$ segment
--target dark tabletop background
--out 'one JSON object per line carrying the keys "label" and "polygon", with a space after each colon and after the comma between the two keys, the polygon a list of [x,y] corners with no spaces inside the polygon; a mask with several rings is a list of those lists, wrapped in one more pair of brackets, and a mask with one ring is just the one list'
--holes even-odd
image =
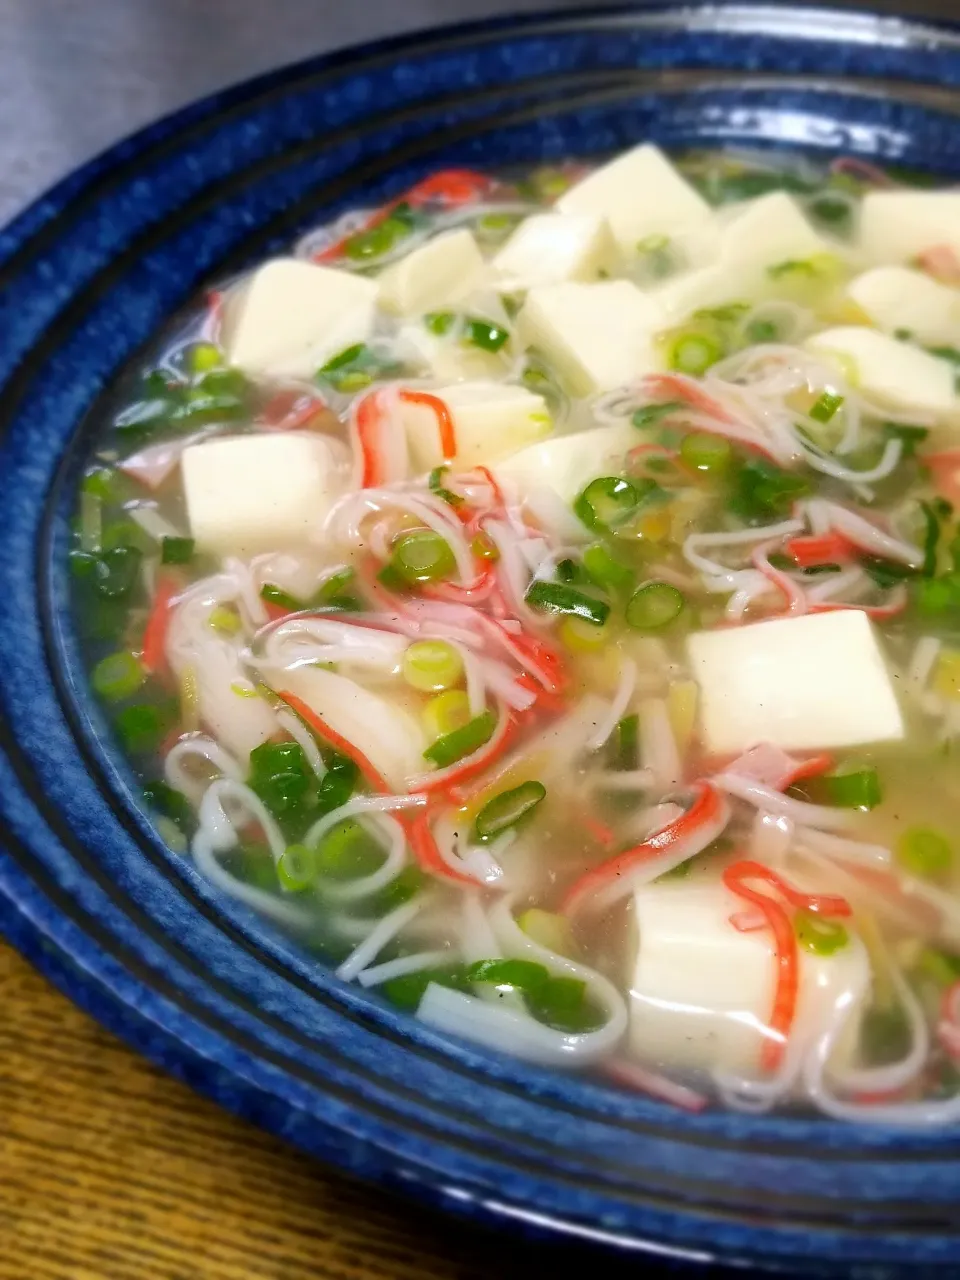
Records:
{"label": "dark tabletop background", "polygon": [[[0,941],[0,1280],[309,1280],[517,1280],[541,1273],[601,1267],[605,1278],[663,1275],[660,1267],[642,1259],[620,1265],[584,1257],[577,1246],[553,1246],[536,1254],[512,1238],[484,1236],[462,1224],[394,1201],[374,1188],[360,1188],[220,1111],[134,1056],[56,993]],[[509,12],[581,8],[584,0],[383,0],[0,0],[0,225],[58,178],[123,135],[203,94],[291,61],[383,35]],[[960,0],[875,0],[886,12],[960,18]]]}

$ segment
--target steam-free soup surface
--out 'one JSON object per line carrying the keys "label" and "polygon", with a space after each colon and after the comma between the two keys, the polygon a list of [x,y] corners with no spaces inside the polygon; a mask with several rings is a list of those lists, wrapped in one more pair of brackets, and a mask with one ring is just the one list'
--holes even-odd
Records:
{"label": "steam-free soup surface", "polygon": [[433,1026],[536,1063],[595,1072],[688,1109],[810,1106],[837,1117],[932,1127],[960,1120],[960,823],[960,538],[953,505],[960,495],[960,193],[901,183],[856,160],[822,166],[716,153],[669,159],[646,144],[595,168],[574,164],[503,179],[462,169],[433,174],[381,209],[355,212],[207,296],[126,390],[81,483],[71,563],[92,681],[145,783],[145,799],[164,839],[222,891],[266,916],[336,972]]}

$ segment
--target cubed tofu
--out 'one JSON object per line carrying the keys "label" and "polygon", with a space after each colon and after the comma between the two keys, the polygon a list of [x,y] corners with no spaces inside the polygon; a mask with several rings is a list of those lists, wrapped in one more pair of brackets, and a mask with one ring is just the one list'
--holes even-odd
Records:
{"label": "cubed tofu", "polygon": [[640,242],[652,235],[662,235],[672,239],[680,235],[701,230],[713,222],[713,211],[656,146],[645,143],[621,155],[594,171],[561,196],[554,207],[562,214],[591,215],[607,218],[621,252],[628,257],[634,255]]}
{"label": "cubed tofu", "polygon": [[310,379],[328,359],[353,345],[367,341],[373,326],[379,285],[357,275],[290,258],[271,260],[228,292],[224,305],[223,340],[229,362],[255,377]]}
{"label": "cubed tofu", "polygon": [[266,680],[278,692],[289,692],[304,702],[329,728],[363,753],[393,791],[400,792],[406,790],[406,778],[422,774],[429,767],[423,759],[423,752],[429,743],[419,719],[399,698],[369,689],[343,675],[317,667],[301,665],[289,670],[263,669]]}
{"label": "cubed tofu", "polygon": [[866,260],[874,263],[909,262],[926,250],[939,246],[947,246],[960,255],[960,191],[922,191],[905,189],[868,192],[863,199],[860,216],[860,248]]}
{"label": "cubed tofu", "polygon": [[533,215],[525,219],[494,258],[492,264],[498,288],[504,291],[523,291],[534,287],[561,283],[572,280],[593,281],[616,260],[616,248],[606,219],[597,215],[546,213]]}
{"label": "cubed tofu", "polygon": [[941,284],[923,272],[904,266],[895,265],[876,267],[859,275],[847,285],[847,294],[874,326],[888,333],[904,330],[909,331],[919,342],[953,344],[960,340],[960,290]]}
{"label": "cubed tofu", "polygon": [[686,642],[691,672],[700,687],[700,734],[705,751],[717,755],[737,753],[764,741],[787,749],[840,748],[900,739],[904,736],[903,721],[888,669],[869,618],[861,610],[846,610],[777,620],[735,628],[693,633]]}
{"label": "cubed tofu", "polygon": [[[466,467],[494,462],[550,434],[552,421],[544,399],[519,386],[482,382],[466,382],[429,390],[448,406],[453,422],[457,451],[452,463]],[[410,454],[416,469],[426,471],[444,462],[436,413],[430,407],[419,404],[401,403],[400,411],[406,432]]]}
{"label": "cubed tofu", "polygon": [[503,354],[487,352],[473,345],[462,342],[450,335],[436,335],[419,322],[410,322],[401,326],[397,336],[398,355],[402,354],[414,364],[427,370],[434,379],[444,382],[493,380],[503,376],[506,366]]}
{"label": "cubed tofu", "polygon": [[182,469],[190,531],[200,551],[223,554],[247,555],[262,551],[286,549],[306,544],[319,532],[328,509],[340,492],[342,481],[327,440],[311,433],[291,432],[221,438],[195,444],[183,452]]}
{"label": "cubed tofu", "polygon": [[[743,910],[744,903],[717,878],[648,884],[636,892],[634,900],[639,942],[631,983],[630,1048],[632,1055],[659,1066],[709,1071],[715,1069],[753,1077],[760,1074],[760,1057],[773,1007],[778,966],[769,930],[738,932],[729,917]],[[811,1046],[830,1022],[838,1000],[846,994],[863,993],[869,988],[869,965],[863,945],[856,938],[830,956],[818,956],[801,947],[797,1006],[790,1039]],[[848,1026],[833,1060],[853,1052],[863,1000],[850,1010]]]}
{"label": "cubed tofu", "polygon": [[765,272],[767,268],[787,261],[806,260],[832,250],[832,246],[816,232],[793,197],[783,192],[774,192],[744,203],[738,208],[722,231],[720,252],[721,260],[730,265],[736,264]]}
{"label": "cubed tofu", "polygon": [[626,279],[594,283],[568,283],[531,289],[518,318],[518,329],[525,342],[544,353],[573,395],[583,396],[617,387],[660,367],[654,343],[655,334],[666,325],[661,305]]}
{"label": "cubed tofu", "polygon": [[836,362],[845,374],[869,397],[889,409],[905,413],[917,412],[933,414],[940,418],[952,416],[956,409],[955,372],[952,364],[908,342],[903,342],[865,326],[844,326],[815,333],[805,344],[808,350]]}
{"label": "cubed tofu", "polygon": [[743,303],[769,291],[760,287],[767,283],[758,272],[746,272],[741,264],[721,262],[675,275],[651,291],[650,295],[661,310],[667,322],[673,326],[697,311],[717,307],[730,303]]}
{"label": "cubed tofu", "polygon": [[570,503],[588,482],[602,475],[617,474],[622,470],[627,453],[642,440],[638,432],[630,422],[555,437],[526,448],[499,463],[495,469],[498,480],[520,500],[536,489],[550,488],[566,503]]}
{"label": "cubed tofu", "polygon": [[472,233],[467,228],[440,233],[385,269],[378,278],[381,305],[384,309],[403,315],[418,315],[450,305],[477,289],[483,281],[486,270],[484,260]]}

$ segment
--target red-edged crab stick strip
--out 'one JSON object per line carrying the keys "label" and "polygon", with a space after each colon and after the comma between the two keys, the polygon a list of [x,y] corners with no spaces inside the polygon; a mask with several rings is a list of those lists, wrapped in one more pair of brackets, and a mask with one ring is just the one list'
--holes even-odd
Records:
{"label": "red-edged crab stick strip", "polygon": [[440,879],[446,879],[475,888],[484,887],[482,882],[465,871],[459,871],[452,867],[442,854],[431,829],[429,812],[423,812],[406,822],[409,843],[418,866],[426,873]]}
{"label": "red-edged crab stick strip", "polygon": [[457,452],[457,444],[453,419],[447,404],[440,398],[428,392],[408,389],[402,389],[397,396],[402,402],[427,408],[436,415],[441,453],[444,460],[448,461],[454,458]]}
{"label": "red-edged crab stick strip", "polygon": [[182,589],[179,583],[171,578],[163,578],[158,582],[143,634],[140,664],[149,674],[158,675],[167,669],[166,642],[172,608],[175,599]]}
{"label": "red-edged crab stick strip", "polygon": [[410,793],[421,793],[429,795],[444,793],[483,772],[501,756],[514,737],[516,730],[515,718],[502,702],[498,707],[498,720],[495,730],[487,742],[476,751],[447,767],[406,779],[407,788]]}
{"label": "red-edged crab stick strip", "polygon": [[[831,895],[809,895],[794,889],[769,867],[753,860],[742,860],[728,867],[723,874],[724,884],[735,894],[759,910],[772,934],[777,968],[777,979],[769,1029],[773,1036],[765,1040],[761,1055],[761,1066],[768,1071],[776,1071],[781,1064],[796,1011],[799,987],[799,956],[792,918],[785,908],[765,891],[750,885],[749,881],[762,881],[781,895],[791,907],[808,911],[824,917],[844,917],[852,915],[850,905],[843,897]],[[745,922],[738,927],[752,928],[752,924]]]}
{"label": "red-edged crab stick strip", "polygon": [[380,794],[391,795],[394,790],[365,754],[348,740],[334,730],[302,699],[288,691],[278,690],[276,695],[292,709],[316,735],[338,752],[353,761],[372,790]]}
{"label": "red-edged crab stick strip", "polygon": [[694,785],[694,801],[685,813],[637,845],[593,867],[575,881],[564,897],[561,910],[570,917],[585,909],[596,910],[608,908],[631,892],[634,886],[634,873],[652,863],[663,863],[662,870],[668,870],[700,852],[723,832],[730,819],[730,808],[720,791],[709,782],[701,781]]}

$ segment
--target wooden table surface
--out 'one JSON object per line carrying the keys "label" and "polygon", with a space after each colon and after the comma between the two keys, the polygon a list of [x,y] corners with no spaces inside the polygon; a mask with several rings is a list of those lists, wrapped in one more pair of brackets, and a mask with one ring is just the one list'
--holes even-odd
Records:
{"label": "wooden table surface", "polygon": [[[213,1105],[138,1057],[69,1002],[0,941],[0,1280],[307,1280],[518,1280],[556,1269],[560,1246],[529,1246],[429,1212],[350,1181]],[[597,1257],[565,1244],[563,1263],[596,1267]],[[603,1260],[604,1280],[638,1273],[638,1262],[622,1266]],[[651,1277],[650,1263],[640,1265],[644,1277]]]}

